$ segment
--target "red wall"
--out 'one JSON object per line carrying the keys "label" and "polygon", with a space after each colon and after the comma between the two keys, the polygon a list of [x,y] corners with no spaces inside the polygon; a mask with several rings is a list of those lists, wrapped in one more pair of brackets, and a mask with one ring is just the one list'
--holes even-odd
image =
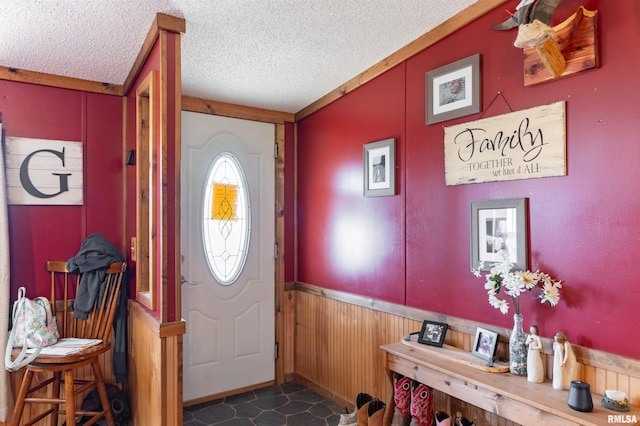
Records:
{"label": "red wall", "polygon": [[[470,202],[479,200],[528,197],[530,206],[530,268],[543,270],[564,281],[561,304],[554,309],[534,301],[523,306],[525,325],[538,324],[542,335],[549,337],[564,329],[573,343],[640,359],[640,347],[629,335],[630,328],[638,319],[640,263],[635,260],[640,248],[640,170],[636,165],[640,152],[639,133],[640,89],[636,82],[640,65],[640,2],[624,0],[564,0],[556,12],[556,25],[582,6],[599,12],[600,67],[571,77],[524,88],[522,51],[512,46],[516,33],[491,30],[491,25],[507,18],[503,7],[492,12],[298,123],[298,281],[505,327],[512,326],[511,313],[506,316],[489,306],[483,281],[470,274]],[[517,181],[448,186],[444,184],[443,127],[511,112],[502,97],[485,110],[500,90],[514,111],[566,100],[568,176]],[[479,52],[482,56],[482,113],[427,126],[425,122],[425,72]],[[366,198],[362,195],[362,145],[391,137],[397,138],[398,196]]]}
{"label": "red wall", "polygon": [[295,222],[294,218],[295,204],[295,178],[294,167],[289,165],[295,164],[295,127],[293,123],[287,122],[285,124],[284,146],[285,152],[284,162],[285,166],[284,175],[284,213],[284,232],[285,236],[284,247],[285,265],[284,278],[285,282],[291,282],[295,280]]}
{"label": "red wall", "polygon": [[[159,207],[156,219],[157,226],[155,230],[157,254],[162,257],[158,260],[155,277],[161,277],[154,283],[157,299],[153,315],[165,322],[179,321],[177,302],[180,283],[176,281],[175,265],[180,264],[175,258],[179,255],[176,249],[181,243],[175,239],[179,232],[178,210],[180,203],[177,185],[179,181],[176,171],[180,157],[176,120],[178,120],[176,89],[176,81],[179,75],[175,70],[179,60],[179,52],[176,48],[176,33],[166,32],[166,48],[164,52],[159,38],[155,42],[138,76],[126,98],[127,109],[126,150],[136,150],[136,105],[137,101],[136,90],[143,81],[151,72],[156,71],[156,97],[155,136],[166,151],[158,148],[156,162],[158,169],[157,193],[153,194],[155,199],[165,203]],[[127,221],[127,242],[136,235],[136,167],[128,167],[126,179]],[[135,274],[136,263],[131,260],[129,251],[129,270],[132,287],[132,293],[135,297]],[[166,221],[167,234],[163,235],[161,226]],[[162,124],[166,125],[166,135],[163,140]],[[162,173],[166,175],[166,185],[162,184]],[[164,161],[167,170],[161,169]]]}
{"label": "red wall", "polygon": [[406,97],[405,90],[405,65],[392,70],[299,123],[298,130],[298,280],[325,287],[343,290],[400,303],[405,302],[405,180],[402,172],[398,173],[396,183],[399,196],[363,198],[363,183],[362,144],[389,138],[397,138],[396,157],[400,172],[404,169],[406,142],[404,125]]}
{"label": "red wall", "polygon": [[2,114],[4,135],[9,136],[57,140],[79,141],[84,143],[84,206],[35,206],[9,205],[11,292],[13,299],[19,286],[25,286],[29,297],[49,294],[50,286],[44,263],[48,260],[67,260],[76,254],[84,238],[94,232],[100,233],[124,253],[122,188],[123,183],[122,132],[122,101],[120,97],[0,80],[0,110]]}
{"label": "red wall", "polygon": [[[106,95],[0,80],[0,109],[2,113],[4,134],[9,136],[84,142],[84,192],[85,202],[83,206],[9,206],[9,218],[11,257],[11,293],[14,299],[19,286],[27,286],[29,297],[49,294],[49,279],[44,268],[47,260],[67,260],[76,254],[84,238],[94,232],[102,233],[129,260],[130,294],[135,295],[135,263],[130,260],[130,241],[136,230],[136,169],[133,165],[123,170],[124,153],[135,148],[136,132],[135,121],[136,103],[135,88],[148,73],[161,68],[160,49],[157,44],[151,52],[136,84],[126,99],[127,128],[126,149],[123,151],[123,97]],[[173,182],[177,181],[175,170],[179,153],[175,153],[176,141],[176,129],[174,113],[176,108],[174,74],[172,70],[167,78],[168,96],[164,99],[160,96],[161,82],[159,73],[156,87],[157,101],[167,103],[167,145],[170,152],[167,161],[167,174],[168,188],[166,217],[158,218],[158,224],[165,218],[170,227],[177,223],[175,206],[179,204]],[[162,281],[157,281],[158,306],[154,314],[159,318],[161,307],[166,307],[165,320],[174,322],[177,317],[176,293],[180,284],[173,281],[176,243],[175,233],[169,232],[167,239],[167,287],[163,294]],[[168,33],[167,68],[173,70],[175,59],[174,34]],[[122,239],[125,232],[123,187],[126,191],[127,236]],[[156,134],[160,135],[161,111],[158,107],[156,120],[157,128]]]}
{"label": "red wall", "polygon": [[[139,162],[139,157],[136,144],[137,136],[136,118],[137,102],[136,90],[144,80],[151,72],[156,71],[155,90],[157,104],[160,98],[161,84],[160,80],[161,56],[159,41],[156,41],[135,81],[126,97],[126,112],[127,116],[126,137],[126,151],[134,150],[136,166],[128,167],[126,171],[126,188],[127,212],[126,217],[127,241],[130,242],[137,233],[137,182],[136,169]],[[131,289],[131,294],[136,296],[136,273],[137,263],[131,257],[130,250],[127,254]],[[155,127],[154,134],[159,136],[160,108],[156,106],[156,115],[154,119]],[[152,283],[155,287],[156,295],[161,295],[161,283],[159,279],[156,283]],[[155,317],[160,317],[160,303],[158,303],[154,312]]]}

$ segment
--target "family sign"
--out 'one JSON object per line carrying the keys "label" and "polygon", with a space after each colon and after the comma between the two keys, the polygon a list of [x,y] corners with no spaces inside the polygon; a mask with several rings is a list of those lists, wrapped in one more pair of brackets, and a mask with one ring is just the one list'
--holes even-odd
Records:
{"label": "family sign", "polygon": [[445,174],[446,185],[454,185],[536,178],[566,175],[566,114],[565,101],[452,126],[445,127],[444,138]]}

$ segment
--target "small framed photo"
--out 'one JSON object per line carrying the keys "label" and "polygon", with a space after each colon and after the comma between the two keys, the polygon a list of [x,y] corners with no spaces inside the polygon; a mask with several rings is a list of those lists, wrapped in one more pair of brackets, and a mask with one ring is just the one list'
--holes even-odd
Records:
{"label": "small framed photo", "polygon": [[423,323],[422,328],[418,336],[418,342],[424,344],[435,346],[442,347],[445,339],[448,324],[444,323],[425,320]]}
{"label": "small framed photo", "polygon": [[472,354],[480,358],[490,361],[494,359],[498,341],[498,333],[483,328],[477,327],[474,344],[472,350]]}
{"label": "small framed photo", "polygon": [[394,138],[384,140],[363,145],[364,184],[364,195],[368,197],[395,195],[396,191],[396,184],[395,179],[396,175],[395,140]]}
{"label": "small framed photo", "polygon": [[506,250],[509,255],[509,261],[514,264],[514,270],[528,270],[528,238],[527,234],[528,208],[528,198],[516,198],[514,199],[486,200],[471,203],[471,252],[470,261],[472,270],[480,268],[480,262],[484,262],[481,270],[487,271],[491,269],[492,264],[502,261],[500,250]]}
{"label": "small framed photo", "polygon": [[480,112],[481,106],[480,53],[468,57],[426,73],[426,124],[432,124]]}

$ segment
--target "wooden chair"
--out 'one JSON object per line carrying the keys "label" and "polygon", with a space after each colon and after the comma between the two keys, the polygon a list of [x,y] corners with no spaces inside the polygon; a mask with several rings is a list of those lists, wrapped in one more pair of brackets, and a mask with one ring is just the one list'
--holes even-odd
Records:
{"label": "wooden chair", "polygon": [[[65,261],[48,261],[46,267],[51,275],[51,304],[53,312],[56,316],[60,337],[71,337],[91,339],[101,339],[101,343],[83,349],[79,352],[67,355],[39,355],[31,364],[27,365],[17,398],[13,414],[9,426],[19,426],[21,418],[26,404],[49,404],[50,408],[44,411],[36,410],[34,418],[22,424],[31,425],[50,415],[51,426],[58,426],[58,414],[65,413],[66,425],[76,425],[76,416],[92,416],[87,425],[93,424],[104,416],[109,426],[115,425],[98,357],[111,349],[110,335],[126,266],[124,262],[113,263],[106,271],[103,298],[97,297],[93,310],[86,320],[73,318],[73,301],[70,297],[72,286],[77,291],[81,276],[68,273]],[[90,389],[96,384],[104,410],[100,412],[76,411],[76,397]],[[74,377],[74,370],[90,365],[93,376],[93,380],[79,380]],[[52,386],[50,397],[41,397],[42,392],[29,398],[29,395],[50,385]],[[32,384],[35,373],[39,373],[37,377],[47,378],[43,382]],[[56,294],[63,294],[62,300],[56,300]],[[61,384],[64,384],[64,395],[60,394]],[[56,286],[63,288],[56,293]],[[64,404],[64,410],[60,410],[60,404]]]}

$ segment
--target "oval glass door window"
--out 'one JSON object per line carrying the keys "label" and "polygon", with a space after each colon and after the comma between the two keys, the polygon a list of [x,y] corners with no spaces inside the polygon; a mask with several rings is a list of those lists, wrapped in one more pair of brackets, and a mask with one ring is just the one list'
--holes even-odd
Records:
{"label": "oval glass door window", "polygon": [[204,200],[203,238],[206,258],[211,272],[219,283],[225,285],[231,285],[237,280],[245,264],[248,252],[251,225],[248,189],[244,172],[238,160],[233,154],[226,152],[217,156],[210,168],[205,189]]}

